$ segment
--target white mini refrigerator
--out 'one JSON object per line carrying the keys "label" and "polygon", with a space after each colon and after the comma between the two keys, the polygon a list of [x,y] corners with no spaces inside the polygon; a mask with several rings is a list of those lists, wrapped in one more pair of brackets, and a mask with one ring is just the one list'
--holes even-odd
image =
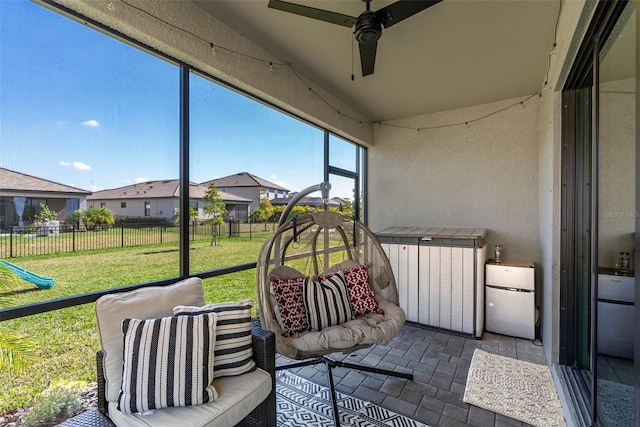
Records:
{"label": "white mini refrigerator", "polygon": [[535,339],[535,268],[533,263],[506,261],[497,264],[491,260],[486,264],[485,315],[485,327],[486,331],[522,338]]}

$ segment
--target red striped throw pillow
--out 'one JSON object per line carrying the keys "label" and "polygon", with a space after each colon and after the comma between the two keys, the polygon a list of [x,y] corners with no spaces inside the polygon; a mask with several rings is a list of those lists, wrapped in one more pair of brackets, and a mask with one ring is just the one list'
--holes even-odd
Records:
{"label": "red striped throw pillow", "polygon": [[214,351],[217,315],[213,312],[196,316],[175,316],[148,320],[132,319],[123,320],[122,327],[124,338],[124,356],[123,379],[117,408],[124,413],[143,413],[157,409],[169,407],[197,405],[212,401],[218,398],[215,388],[211,385],[214,371]]}
{"label": "red striped throw pillow", "polygon": [[[375,299],[373,291],[369,283],[368,269],[372,266],[370,262],[365,264],[343,270],[347,284],[352,312],[354,317],[358,317],[373,313],[384,314],[384,312],[379,306]],[[326,273],[318,276],[318,280],[323,280],[333,275],[335,273]]]}

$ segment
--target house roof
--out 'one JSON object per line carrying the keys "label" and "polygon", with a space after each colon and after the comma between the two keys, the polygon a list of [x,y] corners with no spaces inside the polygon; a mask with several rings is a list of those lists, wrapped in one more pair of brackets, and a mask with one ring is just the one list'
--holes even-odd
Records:
{"label": "house roof", "polygon": [[37,177],[4,168],[0,168],[0,191],[35,192],[86,194],[91,194],[91,192],[86,190]]}
{"label": "house roof", "polygon": [[[148,181],[122,187],[94,192],[88,199],[93,200],[139,199],[179,198],[180,194],[180,187],[178,178],[171,180],[164,180]],[[190,185],[189,197],[193,199],[202,199],[207,191],[207,186],[191,182]],[[250,200],[219,189],[219,194],[225,202],[246,203],[250,203]]]}
{"label": "house roof", "polygon": [[234,187],[263,187],[271,189],[283,190],[288,192],[288,189],[269,181],[247,172],[241,172],[236,174],[216,179],[201,183],[201,185],[207,186],[213,182],[218,188],[227,187],[225,188]]}

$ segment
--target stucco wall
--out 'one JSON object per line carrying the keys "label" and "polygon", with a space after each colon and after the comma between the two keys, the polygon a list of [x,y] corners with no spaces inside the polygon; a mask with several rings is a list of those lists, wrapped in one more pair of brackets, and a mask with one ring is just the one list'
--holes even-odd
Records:
{"label": "stucco wall", "polygon": [[[178,199],[150,199],[146,200],[142,199],[110,200],[89,200],[89,207],[93,206],[98,207],[104,202],[106,208],[112,211],[116,217],[145,217],[145,203],[149,201],[151,209],[149,217],[158,218],[163,218],[172,219],[175,209],[178,208]],[[121,203],[126,202],[126,207],[122,208]]]}
{"label": "stucco wall", "polygon": [[395,125],[424,128],[453,123],[469,121],[513,104],[517,105],[486,118],[469,124],[419,131],[382,125],[374,129],[375,146],[369,150],[369,223],[373,231],[395,225],[437,227],[481,227],[490,230],[487,238],[490,250],[496,244],[502,244],[504,259],[540,261],[538,225],[538,108],[539,100],[537,96],[520,105],[518,99],[398,120]]}
{"label": "stucco wall", "polygon": [[540,225],[539,229],[541,258],[539,267],[538,302],[540,307],[541,327],[541,336],[546,357],[550,361],[557,362],[559,353],[560,273],[560,210],[561,194],[560,190],[561,166],[561,93],[546,89],[541,98],[539,124],[540,148],[539,152],[540,188],[539,193]]}

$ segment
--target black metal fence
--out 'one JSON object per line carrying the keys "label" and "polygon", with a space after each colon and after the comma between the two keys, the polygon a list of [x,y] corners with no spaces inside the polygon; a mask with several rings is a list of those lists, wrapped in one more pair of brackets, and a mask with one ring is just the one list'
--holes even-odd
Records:
{"label": "black metal fence", "polygon": [[[76,225],[61,225],[53,227],[24,227],[20,230],[15,228],[0,232],[0,259],[30,256],[51,255],[65,253],[116,248],[178,243],[180,236],[179,226],[167,224],[120,223],[113,226],[104,227],[91,230],[81,229]],[[273,233],[275,224],[251,224],[234,222],[217,225],[193,222],[189,227],[189,241],[201,241],[212,240],[214,226],[218,237],[242,237],[249,238],[260,237]]]}
{"label": "black metal fence", "polygon": [[[0,258],[11,258],[29,256],[45,255],[125,247],[130,247],[163,244],[178,243],[180,236],[179,227],[174,225],[119,224],[94,230],[82,230],[72,225],[62,225],[54,227],[25,227],[21,230],[13,229],[0,233]],[[190,228],[189,236],[192,241],[212,239],[212,224],[194,224]]]}

